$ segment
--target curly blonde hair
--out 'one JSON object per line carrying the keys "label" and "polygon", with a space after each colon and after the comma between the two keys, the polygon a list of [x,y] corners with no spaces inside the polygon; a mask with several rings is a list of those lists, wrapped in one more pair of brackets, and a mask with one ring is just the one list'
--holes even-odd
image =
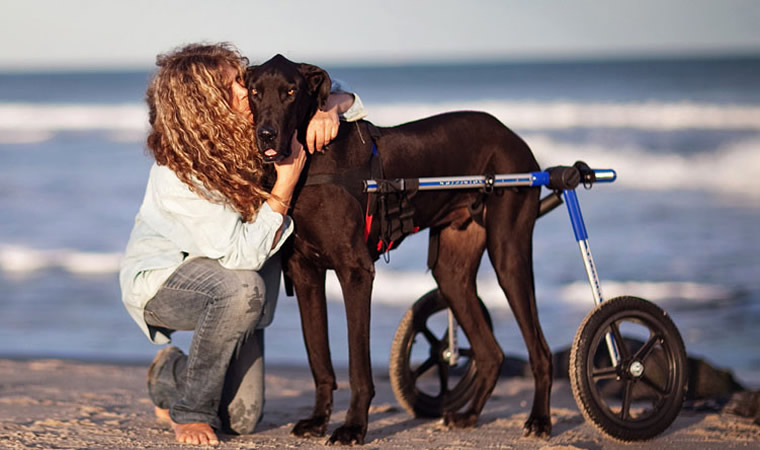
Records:
{"label": "curly blonde hair", "polygon": [[158,56],[156,62],[158,69],[148,87],[146,98],[149,109],[150,132],[146,144],[158,164],[168,166],[192,190],[208,200],[228,204],[240,213],[244,221],[251,221],[259,208],[268,196],[267,187],[271,182],[271,171],[265,169],[264,163],[256,148],[252,126],[248,118],[231,108],[231,86],[224,74],[224,68],[231,67],[242,77],[249,61],[230,43],[191,44]]}

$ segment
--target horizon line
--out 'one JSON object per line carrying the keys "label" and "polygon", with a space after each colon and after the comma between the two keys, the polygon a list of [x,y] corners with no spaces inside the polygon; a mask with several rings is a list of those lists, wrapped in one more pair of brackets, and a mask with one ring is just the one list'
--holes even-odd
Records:
{"label": "horizon line", "polygon": [[[760,49],[744,50],[739,49],[731,51],[703,51],[606,53],[587,54],[583,53],[522,56],[489,56],[477,55],[469,57],[456,56],[423,58],[417,57],[387,59],[353,58],[315,58],[309,61],[313,63],[318,59],[322,59],[318,64],[324,67],[347,69],[348,68],[381,68],[483,65],[540,64],[604,63],[613,62],[680,61],[758,59],[760,59]],[[91,73],[134,72],[150,72],[156,67],[151,64],[138,63],[116,64],[85,64],[66,65],[41,65],[37,64],[0,66],[0,75]],[[251,62],[259,59],[250,57]]]}

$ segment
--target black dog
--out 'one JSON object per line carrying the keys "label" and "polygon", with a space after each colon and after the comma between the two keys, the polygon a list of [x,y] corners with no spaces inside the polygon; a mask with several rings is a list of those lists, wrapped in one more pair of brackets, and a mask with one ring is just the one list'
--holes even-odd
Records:
{"label": "black dog", "polygon": [[[530,172],[540,170],[532,152],[522,140],[492,116],[477,112],[457,112],[444,114],[394,127],[377,129],[363,122],[344,124],[326,152],[311,156],[291,212],[296,224],[292,253],[285,264],[286,275],[292,280],[298,300],[305,342],[316,387],[316,400],[312,416],[297,423],[292,432],[300,436],[324,436],[330,418],[336,386],[328,342],[325,290],[325,270],[334,269],[343,291],[348,326],[351,399],[345,422],[331,434],[330,443],[362,444],[367,430],[368,410],[374,392],[369,351],[370,303],[375,261],[391,242],[365,242],[365,224],[372,235],[382,217],[369,224],[368,196],[361,192],[361,179],[369,177],[372,161],[378,162],[369,146],[374,139],[385,179]],[[411,219],[417,228],[430,228],[437,255],[432,271],[437,284],[470,341],[479,378],[476,391],[466,411],[444,413],[444,422],[451,427],[473,427],[496,383],[504,356],[486,323],[476,293],[476,274],[485,248],[526,342],[535,381],[534,403],[525,427],[525,435],[550,436],[551,354],[537,319],[532,262],[532,233],[539,209],[539,188],[519,188],[487,194],[474,190],[427,191],[399,198],[414,210],[404,220]],[[331,88],[328,74],[316,66],[294,63],[279,55],[261,65],[249,68],[246,79],[259,149],[267,161],[277,161],[290,155],[290,138],[296,130],[302,142],[309,119],[324,103]],[[403,236],[391,244],[397,246]]]}

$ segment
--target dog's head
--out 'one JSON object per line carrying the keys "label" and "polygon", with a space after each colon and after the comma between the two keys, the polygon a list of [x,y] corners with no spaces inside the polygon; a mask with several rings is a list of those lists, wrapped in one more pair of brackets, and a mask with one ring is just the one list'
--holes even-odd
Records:
{"label": "dog's head", "polygon": [[255,135],[259,151],[266,162],[274,162],[287,158],[291,152],[290,142],[294,131],[298,131],[298,138],[302,145],[305,141],[306,128],[313,114],[325,104],[330,92],[331,81],[325,70],[312,65],[295,63],[279,54],[260,65],[249,67],[246,72],[246,83],[250,108],[253,115]]}

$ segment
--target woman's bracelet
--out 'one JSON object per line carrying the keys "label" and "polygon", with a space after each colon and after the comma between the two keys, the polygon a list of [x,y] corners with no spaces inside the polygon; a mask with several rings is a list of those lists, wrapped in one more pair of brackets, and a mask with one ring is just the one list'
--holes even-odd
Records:
{"label": "woman's bracelet", "polygon": [[268,198],[272,199],[279,204],[284,208],[287,210],[291,209],[290,208],[290,206],[289,202],[286,202],[282,200],[277,196],[273,194]]}

